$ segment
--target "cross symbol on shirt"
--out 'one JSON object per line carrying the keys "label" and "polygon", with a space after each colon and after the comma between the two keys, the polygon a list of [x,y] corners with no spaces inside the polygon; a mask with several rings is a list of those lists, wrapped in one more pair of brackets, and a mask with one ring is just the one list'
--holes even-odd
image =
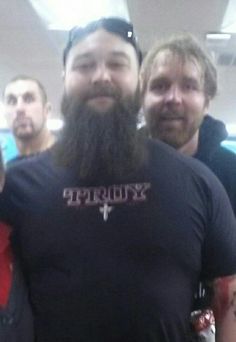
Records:
{"label": "cross symbol on shirt", "polygon": [[113,207],[108,205],[107,203],[104,203],[103,207],[100,207],[99,210],[101,214],[102,212],[104,221],[107,221],[108,219],[109,212],[110,213],[113,209]]}

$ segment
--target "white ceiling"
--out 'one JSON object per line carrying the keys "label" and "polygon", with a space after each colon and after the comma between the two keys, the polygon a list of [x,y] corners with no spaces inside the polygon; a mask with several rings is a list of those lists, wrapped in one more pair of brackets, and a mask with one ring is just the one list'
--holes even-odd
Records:
{"label": "white ceiling", "polygon": [[[61,31],[48,31],[43,23],[37,16],[27,0],[0,0],[0,69],[1,73],[0,88],[2,90],[7,81],[18,74],[24,74],[31,75],[39,79],[46,87],[49,98],[53,104],[53,113],[56,117],[60,111],[60,98],[62,90],[62,82],[61,75],[62,65],[61,58],[66,39],[68,33]],[[131,18],[136,30],[142,50],[146,51],[155,40],[179,31],[190,31],[203,41],[206,32],[219,31],[228,1],[222,0],[127,0]],[[219,94],[212,104],[211,111],[212,115],[221,119],[227,123],[236,123],[236,62],[235,65],[225,66],[219,66]],[[219,57],[226,54],[236,54],[236,40],[234,36],[227,46],[212,46]],[[115,4],[120,0],[114,0]],[[99,6],[99,0],[96,1]]]}

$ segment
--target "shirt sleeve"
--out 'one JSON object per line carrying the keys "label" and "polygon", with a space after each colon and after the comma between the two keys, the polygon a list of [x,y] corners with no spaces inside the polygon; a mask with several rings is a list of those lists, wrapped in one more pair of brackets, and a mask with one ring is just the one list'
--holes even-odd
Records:
{"label": "shirt sleeve", "polygon": [[228,197],[222,185],[212,173],[212,177],[208,177],[208,219],[209,225],[206,229],[206,234],[202,252],[202,279],[211,280],[220,277],[236,274],[236,220]]}

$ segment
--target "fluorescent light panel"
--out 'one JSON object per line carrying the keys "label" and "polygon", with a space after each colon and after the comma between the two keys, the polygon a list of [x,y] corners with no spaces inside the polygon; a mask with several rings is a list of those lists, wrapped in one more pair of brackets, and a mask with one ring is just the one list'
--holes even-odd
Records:
{"label": "fluorescent light panel", "polygon": [[231,34],[227,33],[207,33],[206,36],[207,39],[210,40],[229,40],[231,38]]}
{"label": "fluorescent light panel", "polygon": [[228,3],[228,5],[224,16],[223,21],[221,28],[221,32],[232,33],[236,33],[236,1],[234,0],[229,0]]}
{"label": "fluorescent light panel", "polygon": [[47,125],[48,129],[52,131],[56,131],[61,130],[64,124],[63,120],[61,119],[48,119],[47,121]]}
{"label": "fluorescent light panel", "polygon": [[68,30],[75,26],[81,26],[86,25],[89,21],[98,19],[101,17],[114,16],[123,18],[129,20],[129,14],[126,0],[57,0],[29,0],[33,7],[46,24],[49,29],[60,30]]}

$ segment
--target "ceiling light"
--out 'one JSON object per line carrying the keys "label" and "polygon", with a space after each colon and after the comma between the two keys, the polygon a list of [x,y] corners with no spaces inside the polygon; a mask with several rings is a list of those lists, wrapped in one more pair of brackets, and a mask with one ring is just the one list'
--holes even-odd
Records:
{"label": "ceiling light", "polygon": [[47,122],[47,128],[52,131],[56,131],[61,130],[64,124],[64,123],[62,119],[48,119]]}
{"label": "ceiling light", "polygon": [[113,16],[120,17],[129,20],[129,14],[126,0],[56,0],[29,0],[31,4],[37,13],[43,20],[45,22],[48,29],[68,30],[75,26],[81,26],[86,25],[90,21],[98,19],[102,17]]}
{"label": "ceiling light", "polygon": [[222,33],[216,32],[218,33],[207,33],[206,35],[206,39],[209,40],[229,40],[231,38],[231,34],[227,33]]}
{"label": "ceiling light", "polygon": [[225,32],[236,33],[236,1],[234,0],[229,0],[228,3],[227,9],[226,9],[222,24],[221,29],[222,32]]}

